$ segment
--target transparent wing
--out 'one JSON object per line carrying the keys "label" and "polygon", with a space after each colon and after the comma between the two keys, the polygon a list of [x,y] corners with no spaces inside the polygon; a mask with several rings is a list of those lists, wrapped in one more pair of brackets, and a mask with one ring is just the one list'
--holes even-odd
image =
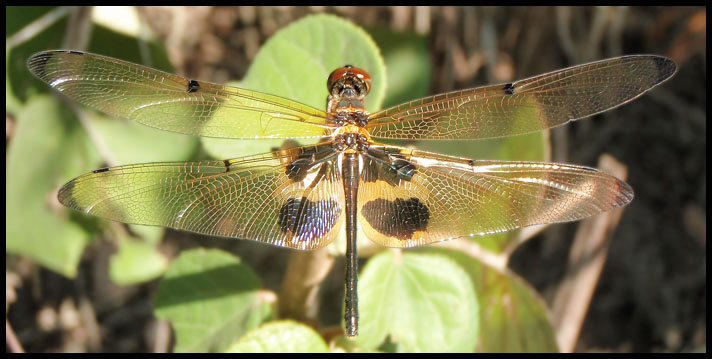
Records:
{"label": "transparent wing", "polygon": [[279,246],[303,249],[317,249],[329,244],[336,236],[343,220],[344,196],[336,159],[336,152],[328,145],[316,145],[229,160],[175,163],[155,163],[114,167],[97,170],[74,179],[59,189],[58,200],[66,206],[93,215],[125,223],[164,226],[210,235],[256,240]]}
{"label": "transparent wing", "polygon": [[359,219],[365,234],[376,243],[390,247],[411,247],[460,237],[500,232],[537,224],[573,221],[592,216],[629,203],[633,197],[633,191],[627,183],[595,169],[579,166],[546,163],[499,161],[478,161],[397,147],[372,145],[364,156],[364,164],[359,185],[358,200]]}
{"label": "transparent wing", "polygon": [[99,55],[74,51],[48,51],[35,54],[28,61],[28,67],[33,74],[60,92],[79,103],[114,116],[134,121],[163,130],[193,135],[224,138],[293,138],[320,137],[330,131],[323,111],[284,98],[248,90],[188,79],[139,65]]}
{"label": "transparent wing", "polygon": [[676,70],[676,64],[668,58],[648,55],[635,55],[615,58],[572,67],[507,84],[482,87],[443,94],[414,101],[377,112],[371,115],[367,127],[373,137],[400,139],[475,139],[494,138],[529,133],[553,127],[611,109],[634,99],[671,77]]}

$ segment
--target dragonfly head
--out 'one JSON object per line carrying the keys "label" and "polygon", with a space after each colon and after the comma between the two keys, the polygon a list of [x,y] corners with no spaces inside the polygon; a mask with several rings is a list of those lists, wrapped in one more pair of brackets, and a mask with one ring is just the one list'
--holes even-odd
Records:
{"label": "dragonfly head", "polygon": [[344,65],[346,66],[334,70],[330,75],[327,82],[327,87],[331,95],[336,96],[346,96],[363,98],[369,93],[371,86],[371,77],[365,70],[349,65]]}

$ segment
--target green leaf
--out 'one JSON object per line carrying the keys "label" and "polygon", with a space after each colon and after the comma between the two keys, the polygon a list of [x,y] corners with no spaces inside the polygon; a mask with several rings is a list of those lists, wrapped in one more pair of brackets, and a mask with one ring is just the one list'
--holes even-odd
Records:
{"label": "green leaf", "polygon": [[470,352],[474,350],[479,327],[478,318],[478,305],[474,288],[468,275],[455,261],[438,254],[388,251],[379,254],[370,259],[360,276],[359,287],[360,328],[358,336],[355,340],[359,346],[369,349],[379,346],[390,336],[390,341],[398,344],[396,351],[417,352]]}
{"label": "green leaf", "polygon": [[482,263],[463,253],[455,251],[442,249],[434,249],[455,261],[466,270],[475,286],[481,307],[480,316],[481,329],[477,347],[477,352],[558,352],[558,347],[553,326],[549,318],[547,306],[535,290],[513,272],[509,271],[503,273]]}
{"label": "green leaf", "polygon": [[[41,32],[26,40],[6,53],[6,90],[11,91],[6,96],[14,114],[25,111],[18,116],[17,127],[8,149],[7,206],[14,209],[6,212],[13,217],[6,230],[8,252],[27,255],[51,269],[68,276],[75,276],[80,255],[93,233],[97,233],[108,222],[63,208],[56,200],[56,191],[62,184],[79,175],[98,168],[104,163],[75,116],[64,103],[41,110],[31,109],[38,93],[56,92],[27,71],[26,59],[37,51],[61,47],[68,16],[64,16]],[[198,138],[176,135],[108,117],[93,118],[95,112],[87,111],[87,116],[97,128],[107,147],[119,164],[140,162],[187,159],[197,148]],[[118,34],[100,27],[94,27],[90,51],[142,63],[136,38]],[[14,33],[52,9],[33,7],[10,7],[8,11],[8,33]],[[148,42],[147,51],[152,61],[149,65],[171,72],[170,65],[160,44]],[[115,273],[129,273],[112,267]],[[156,268],[166,265],[159,262],[153,264]],[[118,263],[128,263],[125,258],[121,258]],[[18,170],[9,168],[11,162]],[[57,97],[53,97],[49,101],[56,101]],[[153,277],[156,273],[145,276]]]}
{"label": "green leaf", "polygon": [[225,352],[236,353],[325,353],[329,351],[327,345],[319,334],[308,326],[287,320],[288,321],[278,321],[269,323],[249,332],[237,342],[228,348]]}
{"label": "green leaf", "polygon": [[158,247],[161,242],[165,229],[165,227],[137,225],[128,225],[132,236],[122,236],[125,232],[113,231],[117,237],[118,247],[118,252],[111,257],[110,268],[110,276],[113,281],[118,284],[125,285],[138,284],[152,280],[164,274],[168,267],[168,259],[161,254]]}
{"label": "green leaf", "polygon": [[244,333],[258,326],[264,316],[265,307],[257,295],[261,283],[254,271],[234,256],[219,250],[196,249],[183,252],[173,263],[160,283],[154,302],[155,313],[157,317],[168,320],[172,323],[176,337],[175,352],[193,352],[222,351]]}
{"label": "green leaf", "polygon": [[89,234],[78,224],[62,219],[72,212],[62,207],[56,199],[56,191],[62,183],[89,167],[94,167],[98,160],[97,156],[88,152],[89,142],[84,133],[73,118],[73,114],[52,97],[41,95],[32,97],[18,117],[14,134],[8,149],[6,180],[6,252],[25,255],[52,270],[69,277],[75,276],[82,251],[89,241]]}
{"label": "green leaf", "polygon": [[[386,88],[386,78],[385,66],[375,43],[365,31],[350,22],[331,15],[315,15],[306,17],[289,25],[272,36],[261,48],[251,65],[244,79],[236,86],[283,97],[320,109],[326,109],[326,100],[328,93],[326,87],[327,78],[332,71],[347,64],[362,68],[371,74],[372,80],[372,90],[366,99],[367,107],[370,111],[377,110],[382,104]],[[225,159],[260,153],[270,152],[272,147],[278,147],[285,141],[281,140],[242,140],[238,141],[227,139],[202,138],[202,142],[207,152],[215,158]],[[311,140],[298,140],[301,145],[319,142],[317,138]]]}
{"label": "green leaf", "polygon": [[128,226],[130,230],[135,236],[140,238],[151,245],[156,246],[161,242],[163,235],[165,231],[165,227],[141,225],[129,224]]}
{"label": "green leaf", "polygon": [[109,271],[111,279],[116,283],[122,285],[132,285],[152,280],[158,277],[164,273],[168,266],[168,261],[162,254],[158,252],[157,247],[145,241],[129,238],[123,238],[120,242],[118,253],[111,257]]}
{"label": "green leaf", "polygon": [[361,28],[348,21],[332,15],[316,15],[306,17],[289,25],[277,33],[260,49],[242,82],[246,87],[295,100],[317,108],[325,108],[328,93],[326,86],[328,75],[334,70],[347,64],[362,68],[371,74],[373,87],[368,97],[367,107],[371,112],[381,107],[385,92],[385,67],[378,48],[370,36]]}

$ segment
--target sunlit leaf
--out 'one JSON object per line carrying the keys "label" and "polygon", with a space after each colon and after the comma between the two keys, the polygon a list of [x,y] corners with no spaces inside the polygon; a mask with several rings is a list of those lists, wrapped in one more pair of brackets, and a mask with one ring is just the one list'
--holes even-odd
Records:
{"label": "sunlit leaf", "polygon": [[223,351],[245,332],[258,326],[264,316],[265,307],[257,295],[261,283],[254,271],[234,256],[219,250],[196,249],[183,252],[171,265],[165,276],[160,283],[154,302],[156,316],[170,321],[175,331],[176,339],[175,352],[192,352]]}
{"label": "sunlit leaf", "polygon": [[167,268],[168,262],[166,258],[158,252],[157,247],[145,241],[129,238],[125,238],[120,243],[118,252],[111,257],[109,268],[110,277],[116,283],[122,285],[130,285],[145,282],[156,278],[163,274]]}
{"label": "sunlit leaf", "polygon": [[516,274],[510,271],[502,272],[486,265],[463,253],[449,250],[441,250],[443,254],[455,261],[466,270],[476,288],[480,305],[480,322],[481,328],[477,348],[477,352],[558,352],[554,328],[549,318],[547,306],[536,291]]}
{"label": "sunlit leaf", "polygon": [[454,261],[440,254],[386,251],[371,258],[360,275],[359,288],[360,327],[358,337],[354,340],[363,348],[376,348],[388,340],[399,345],[394,350],[412,352],[470,352],[474,350],[479,329],[478,303],[473,285],[467,273]]}
{"label": "sunlit leaf", "polygon": [[279,321],[265,324],[259,328],[249,332],[237,342],[228,348],[225,352],[234,353],[324,353],[328,352],[328,348],[326,344],[319,334],[312,329],[304,325],[291,321]]}

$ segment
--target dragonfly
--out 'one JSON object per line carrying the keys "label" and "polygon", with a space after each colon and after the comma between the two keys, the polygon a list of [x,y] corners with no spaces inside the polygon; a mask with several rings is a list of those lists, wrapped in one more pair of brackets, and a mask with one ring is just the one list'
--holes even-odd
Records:
{"label": "dragonfly", "polygon": [[326,110],[322,110],[278,96],[186,78],[117,59],[79,51],[59,50],[36,53],[27,60],[30,72],[74,101],[108,114],[156,128],[191,135],[234,139],[295,138],[318,138],[317,144],[232,159],[138,164],[97,169],[63,184],[57,198],[66,207],[92,215],[130,224],[163,226],[207,235],[245,239],[301,250],[316,250],[331,244],[343,228],[346,234],[345,335],[352,337],[358,334],[357,259],[357,222],[367,238],[382,246],[401,248],[417,246],[458,238],[502,232],[533,225],[574,221],[627,205],[635,196],[630,184],[593,168],[568,164],[517,161],[475,160],[379,143],[374,139],[441,140],[500,138],[548,129],[623,105],[670,78],[676,71],[676,63],[666,57],[651,55],[630,55],[584,64],[509,83],[456,91],[419,99],[371,113],[365,110],[365,99],[372,86],[368,71],[349,65],[334,70],[328,77]]}

